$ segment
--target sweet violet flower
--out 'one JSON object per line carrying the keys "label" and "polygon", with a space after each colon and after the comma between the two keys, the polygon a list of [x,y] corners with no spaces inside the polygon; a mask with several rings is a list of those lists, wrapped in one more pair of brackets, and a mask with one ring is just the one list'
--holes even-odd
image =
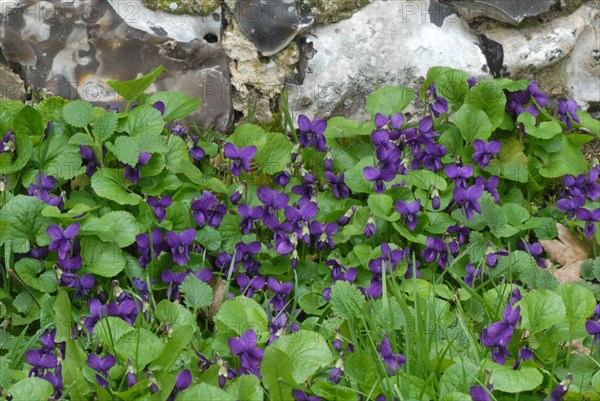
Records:
{"label": "sweet violet flower", "polygon": [[191,229],[184,230],[180,235],[172,231],[168,231],[166,235],[166,240],[172,252],[173,262],[180,266],[184,266],[190,259],[188,251],[189,251],[189,247],[195,239],[196,233],[195,229],[189,228]]}
{"label": "sweet violet flower", "polygon": [[14,152],[16,149],[16,140],[15,135],[14,135],[12,130],[8,130],[0,143],[0,153]]}
{"label": "sweet violet flower", "polygon": [[218,203],[216,196],[209,191],[205,190],[199,199],[194,199],[191,204],[191,208],[195,222],[197,223],[200,228],[207,224],[212,227],[218,228],[227,209],[223,203]]}
{"label": "sweet violet flower", "polygon": [[316,202],[305,202],[298,208],[287,206],[285,209],[284,213],[288,223],[289,231],[295,232],[299,239],[303,239],[306,244],[310,244],[310,220],[314,218],[318,212],[318,207]]}
{"label": "sweet violet flower", "polygon": [[29,373],[30,377],[34,376],[39,377],[43,376],[45,372],[49,369],[55,368],[58,364],[58,360],[52,352],[42,348],[43,349],[29,350],[25,353],[25,358],[28,364],[32,365],[32,368]]}
{"label": "sweet violet flower", "polygon": [[116,364],[116,360],[113,355],[109,354],[102,358],[95,354],[89,354],[88,357],[88,366],[93,369],[97,372],[96,376],[96,380],[99,385],[105,388],[108,388],[108,371]]}
{"label": "sweet violet flower", "polygon": [[456,187],[453,192],[453,199],[462,209],[464,213],[468,220],[472,220],[473,212],[481,213],[481,208],[478,201],[481,196],[483,192],[483,186],[476,184],[470,187],[464,188]]}
{"label": "sweet violet flower", "polygon": [[286,298],[291,292],[293,288],[293,284],[290,282],[286,282],[282,283],[270,276],[267,281],[267,287],[275,294],[269,299],[269,303],[273,306],[274,311],[277,313],[284,309],[287,301]]}
{"label": "sweet violet flower", "polygon": [[260,371],[260,367],[264,354],[264,350],[257,348],[257,339],[256,334],[251,328],[238,337],[231,338],[227,341],[232,354],[240,357],[240,367],[238,371],[240,375],[249,374],[253,374],[261,379]]}
{"label": "sweet violet flower", "polygon": [[565,100],[561,99],[559,102],[557,112],[557,119],[565,123],[568,131],[572,127],[572,122],[580,123],[579,117],[576,113],[577,109],[577,103],[572,99]]}
{"label": "sweet violet flower", "polygon": [[398,372],[401,367],[406,363],[406,358],[401,354],[395,354],[393,353],[390,341],[387,335],[385,335],[378,349],[380,355],[383,360],[387,365],[386,370],[390,375],[395,376]]}
{"label": "sweet violet flower", "polygon": [[191,385],[192,379],[192,373],[186,369],[177,374],[174,387],[171,393],[167,399],[167,401],[174,401],[176,398],[178,393],[186,389]]}
{"label": "sweet violet flower", "polygon": [[488,166],[492,157],[496,156],[499,152],[501,148],[501,144],[499,141],[493,140],[487,143],[480,139],[476,139],[473,143],[473,146],[475,151],[471,156],[473,161],[479,165],[479,167],[483,169]]}
{"label": "sweet violet flower", "polygon": [[588,334],[594,336],[594,344],[600,343],[600,303],[595,308],[592,317],[588,320],[586,320],[585,326]]}
{"label": "sweet violet flower", "polygon": [[421,203],[419,199],[412,202],[405,202],[400,200],[396,202],[396,209],[401,216],[403,216],[403,221],[412,232],[417,226],[418,221],[418,217],[417,215],[421,207]]}
{"label": "sweet violet flower", "polygon": [[483,345],[491,349],[492,353],[492,360],[497,363],[504,365],[506,361],[506,357],[510,357],[512,356],[507,347],[511,340],[516,326],[520,319],[520,306],[512,310],[511,304],[507,304],[504,310],[502,321],[495,322],[481,332],[480,336],[480,340]]}
{"label": "sweet violet flower", "polygon": [[389,182],[393,180],[396,175],[395,170],[391,169],[378,169],[372,166],[368,166],[363,168],[363,175],[366,180],[374,182],[374,191],[379,194],[386,191],[386,186],[384,182]]}
{"label": "sweet violet flower", "polygon": [[288,205],[289,201],[288,195],[275,190],[273,190],[265,186],[260,186],[257,191],[258,199],[264,204],[261,218],[265,226],[270,229],[273,230],[277,229],[279,222],[277,216],[277,210],[285,209]]}
{"label": "sweet violet flower", "polygon": [[311,122],[307,116],[303,115],[299,115],[298,120],[298,138],[300,143],[304,148],[313,147],[320,152],[326,152],[326,141],[324,135],[327,126],[327,122],[319,118],[316,118]]}
{"label": "sweet violet flower", "polygon": [[557,384],[554,390],[552,390],[549,399],[544,398],[542,401],[563,401],[563,398],[566,394],[571,383],[573,378],[571,373],[569,373],[563,382]]}
{"label": "sweet violet flower", "polygon": [[584,231],[585,235],[589,238],[593,236],[596,230],[596,226],[595,223],[600,222],[600,208],[592,210],[587,209],[583,208],[579,208],[576,212],[577,219],[587,222],[585,224]]}
{"label": "sweet violet flower", "polygon": [[345,183],[344,177],[344,173],[341,173],[339,176],[330,171],[326,171],[325,174],[327,181],[331,187],[331,191],[335,198],[340,199],[348,198],[350,195],[350,191],[348,187]]}
{"label": "sweet violet flower", "polygon": [[232,160],[230,167],[231,172],[235,176],[239,176],[242,169],[246,172],[250,172],[250,161],[256,154],[257,150],[256,146],[253,145],[240,148],[229,142],[227,142],[223,148],[225,157]]}
{"label": "sweet violet flower", "polygon": [[469,391],[472,401],[492,401],[492,399],[490,393],[492,390],[492,386],[488,386],[488,389],[482,386],[471,386]]}
{"label": "sweet violet flower", "polygon": [[245,235],[249,234],[252,230],[254,226],[254,222],[259,219],[260,219],[263,213],[263,207],[259,206],[251,208],[246,204],[240,204],[238,207],[238,212],[241,218],[240,227],[242,229],[242,233]]}
{"label": "sweet violet flower", "polygon": [[141,177],[140,167],[148,164],[153,154],[146,152],[141,152],[138,157],[138,163],[133,167],[129,166],[131,165],[126,165],[125,168],[124,178],[128,180],[134,184],[138,183]]}
{"label": "sweet violet flower", "polygon": [[198,146],[199,136],[192,134],[185,138],[188,149],[190,156],[194,161],[198,161],[203,159],[206,155],[206,153],[202,147]]}
{"label": "sweet violet flower", "polygon": [[166,215],[166,210],[172,203],[172,196],[163,196],[158,198],[148,197],[148,205],[154,208],[154,214],[160,223],[165,219]]}
{"label": "sweet violet flower", "polygon": [[56,225],[50,225],[47,230],[48,234],[51,239],[48,249],[51,251],[58,251],[58,258],[65,259],[72,250],[74,237],[79,233],[80,227],[80,223],[78,222],[70,225],[64,230],[60,227]]}

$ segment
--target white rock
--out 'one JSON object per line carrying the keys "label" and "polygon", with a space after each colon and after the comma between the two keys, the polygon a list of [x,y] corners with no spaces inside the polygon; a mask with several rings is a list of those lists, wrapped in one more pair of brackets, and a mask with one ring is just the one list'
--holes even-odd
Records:
{"label": "white rock", "polygon": [[[582,6],[570,15],[558,18],[550,22],[533,28],[525,29],[498,28],[484,31],[487,37],[503,45],[504,55],[504,63],[507,67],[508,72],[512,75],[518,75],[526,69],[530,71],[543,68],[554,64],[572,52],[579,37],[587,27],[598,27],[598,17],[600,13],[597,6],[591,4]],[[596,35],[596,39],[590,38],[591,42],[595,44],[597,50],[599,41]]]}
{"label": "white rock", "polygon": [[477,43],[477,39],[463,21],[448,18],[440,28],[431,23],[427,12],[428,1],[377,1],[356,12],[350,19],[315,29],[307,39],[312,45],[316,53],[308,62],[303,85],[288,85],[290,108],[296,116],[301,113],[312,117],[317,115],[327,117],[336,113],[355,118],[365,117],[365,97],[379,85],[415,85],[418,77],[424,77],[431,66],[445,65],[467,71],[480,78],[487,77],[486,60]]}
{"label": "white rock", "polygon": [[[202,38],[208,34],[214,35],[220,39],[221,22],[213,18],[212,14],[207,16],[176,15],[170,14],[160,10],[154,11],[147,8],[142,4],[141,0],[107,0],[121,19],[130,26],[136,29],[155,35],[161,36],[159,33],[164,31],[168,37],[182,43],[190,42],[195,39]],[[220,15],[220,8],[212,13]]]}
{"label": "white rock", "polygon": [[597,23],[588,25],[579,36],[574,49],[566,63],[567,86],[570,91],[572,96],[580,103],[593,101],[597,102],[600,101],[600,24]]}

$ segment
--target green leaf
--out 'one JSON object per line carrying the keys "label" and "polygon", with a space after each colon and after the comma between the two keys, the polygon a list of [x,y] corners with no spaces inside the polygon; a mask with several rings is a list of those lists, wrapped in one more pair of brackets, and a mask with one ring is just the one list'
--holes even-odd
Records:
{"label": "green leaf", "polygon": [[180,393],[177,397],[177,401],[190,401],[209,400],[230,401],[234,401],[237,399],[218,387],[210,385],[206,383],[201,383],[184,391]]}
{"label": "green leaf", "polygon": [[351,320],[355,317],[359,317],[366,302],[364,297],[361,292],[357,289],[355,285],[348,282],[339,280],[331,287],[331,304],[333,312],[340,317],[347,320]]}
{"label": "green leaf", "polygon": [[91,180],[92,187],[98,196],[111,200],[121,205],[138,205],[142,198],[139,195],[131,191],[128,187],[128,183],[125,181],[123,169],[107,168],[100,168],[94,175]]}
{"label": "green leaf", "polygon": [[111,111],[104,114],[94,123],[93,128],[93,134],[96,138],[102,142],[108,139],[113,135],[117,128],[118,120],[117,114],[115,111]]}
{"label": "green leaf", "polygon": [[529,331],[533,334],[549,328],[555,324],[559,323],[565,319],[566,308],[560,295],[548,290],[537,289],[530,292],[519,302],[521,306],[522,323],[521,326]]}
{"label": "green leaf", "polygon": [[78,145],[93,146],[93,141],[91,137],[87,134],[82,132],[79,132],[75,134],[69,139],[69,144]]}
{"label": "green leaf", "polygon": [[292,394],[292,388],[286,383],[294,383],[294,379],[292,375],[293,366],[291,357],[283,351],[271,344],[265,350],[261,367],[262,380],[264,385],[269,392],[269,399],[281,401],[294,401]]}
{"label": "green leaf", "polygon": [[492,233],[498,237],[509,237],[518,233],[517,229],[508,224],[508,219],[505,212],[500,206],[496,205],[492,196],[487,193],[483,193],[479,201],[482,210],[482,214],[486,221]]}
{"label": "green leaf", "polygon": [[125,131],[131,136],[141,136],[144,138],[160,135],[164,127],[164,121],[159,111],[150,105],[142,105],[135,108],[128,113],[127,118],[119,123],[119,131]]}
{"label": "green leaf", "polygon": [[88,272],[103,277],[114,277],[124,269],[126,263],[124,255],[117,243],[107,243],[92,237],[85,237],[81,239],[81,255],[83,260],[83,264],[88,267]]}
{"label": "green leaf", "polygon": [[154,360],[150,366],[150,370],[168,370],[175,362],[180,355],[182,351],[188,347],[193,336],[194,328],[191,326],[184,325],[179,327],[173,331],[171,337],[162,350],[161,354]]}
{"label": "green leaf", "polygon": [[576,176],[587,171],[587,163],[580,149],[580,147],[575,144],[572,139],[567,136],[562,136],[563,143],[559,151],[550,154],[548,158],[544,160],[543,167],[538,170],[541,176],[549,178],[555,178],[570,174]]}
{"label": "green leaf", "polygon": [[[13,125],[13,130],[16,136],[25,136],[29,137],[34,136],[40,136],[44,134],[45,126],[42,120],[41,114],[31,106],[25,106],[15,115]],[[4,136],[4,131],[1,135]]]}
{"label": "green leaf", "polygon": [[281,351],[289,357],[292,365],[291,373],[295,383],[302,383],[321,368],[329,364],[333,358],[333,356],[326,342],[322,336],[316,332],[305,330],[300,330],[296,332],[279,338],[267,348],[275,347]]}
{"label": "green leaf", "polygon": [[264,146],[257,154],[255,158],[258,165],[266,174],[273,175],[278,173],[284,169],[291,159],[291,155],[292,145],[288,139],[283,135],[279,133],[266,133],[266,141]]}
{"label": "green leaf", "polygon": [[558,233],[556,226],[556,222],[553,218],[547,217],[542,217],[537,227],[534,228],[534,232],[538,240],[549,240],[553,239],[557,237]]}
{"label": "green leaf", "polygon": [[542,139],[551,139],[557,135],[562,134],[562,128],[557,120],[551,121],[543,122],[536,126],[536,118],[528,112],[524,112],[519,115],[517,119],[517,122],[523,123],[525,131],[530,136]]}
{"label": "green leaf", "polygon": [[578,110],[576,113],[580,120],[580,124],[577,125],[588,129],[597,136],[600,136],[600,120],[596,119],[592,117],[586,112]]}
{"label": "green leaf", "polygon": [[460,363],[456,363],[450,366],[445,370],[440,382],[441,394],[463,391],[468,392],[471,385],[475,383],[480,369],[478,366],[466,360],[462,360]]}
{"label": "green leaf", "polygon": [[196,241],[205,248],[210,251],[215,251],[219,250],[222,241],[222,237],[220,231],[213,228],[209,226],[205,226],[197,232],[196,237]]}
{"label": "green leaf", "polygon": [[58,342],[67,341],[71,338],[71,326],[72,320],[70,299],[65,291],[60,291],[53,305],[54,319],[56,330],[55,340]]}
{"label": "green leaf", "polygon": [[17,156],[15,160],[13,152],[6,152],[0,153],[0,174],[7,175],[21,170],[28,162],[32,156],[33,145],[32,140],[29,136],[21,135],[16,135],[16,142]]}
{"label": "green leaf", "polygon": [[192,274],[189,274],[180,286],[180,289],[185,296],[185,303],[188,308],[202,308],[211,305],[213,301],[213,291],[210,286]]}
{"label": "green leaf", "polygon": [[267,141],[267,135],[264,129],[254,124],[245,123],[237,127],[232,135],[228,137],[228,142],[231,142],[239,148],[249,146],[255,146],[257,149],[257,154],[261,152]]}
{"label": "green leaf", "polygon": [[29,258],[25,258],[16,262],[14,268],[25,284],[41,292],[50,293],[56,291],[57,285],[56,276],[53,270],[44,271],[44,265],[40,260]]}
{"label": "green leaf", "polygon": [[99,320],[94,327],[94,337],[97,337],[104,344],[109,345],[114,351],[114,347],[124,335],[135,330],[132,326],[120,318],[111,316]]}
{"label": "green leaf", "polygon": [[378,113],[389,116],[402,112],[414,98],[415,96],[412,89],[406,87],[392,86],[389,86],[379,89],[370,94],[367,98],[366,105],[367,110],[373,118]]}
{"label": "green leaf", "polygon": [[180,304],[176,304],[165,299],[158,304],[156,308],[156,318],[163,323],[169,323],[174,330],[184,326],[192,326],[194,331],[198,328],[195,317],[190,311]]}
{"label": "green leaf", "polygon": [[430,233],[435,234],[443,234],[447,232],[447,228],[452,225],[456,225],[456,221],[450,217],[447,213],[437,212],[425,212],[426,215],[429,221],[429,224],[425,226],[425,230]]}
{"label": "green leaf", "polygon": [[246,331],[250,329],[254,330],[257,336],[257,340],[260,344],[266,342],[269,336],[268,327],[268,319],[265,311],[257,302],[250,298],[243,296],[238,296],[224,302],[214,318],[217,331],[221,336],[239,336]]}
{"label": "green leaf", "polygon": [[497,128],[501,123],[504,117],[506,97],[503,91],[497,83],[493,81],[481,81],[472,87],[465,98],[464,103],[484,111],[488,116],[493,129]]}
{"label": "green leaf", "polygon": [[451,104],[462,104],[465,96],[469,90],[467,79],[471,76],[467,73],[460,70],[453,69],[440,74],[435,80],[435,86],[437,94],[443,97]]}
{"label": "green leaf", "polygon": [[482,110],[469,104],[463,104],[456,113],[454,122],[461,132],[462,136],[467,142],[471,143],[476,139],[488,140],[494,128],[487,114]]}
{"label": "green leaf", "polygon": [[[353,167],[345,171],[345,181],[346,185],[350,188],[353,193],[372,193],[374,188],[373,182],[369,182],[364,178],[363,171],[364,167],[373,165],[373,156],[363,158]],[[388,182],[385,186],[391,186]]]}
{"label": "green leaf", "polygon": [[498,78],[494,80],[501,87],[499,88],[505,89],[511,92],[519,91],[524,90],[529,86],[530,82],[526,80],[522,80],[514,81],[508,78]]}
{"label": "green leaf", "polygon": [[494,175],[498,175],[509,180],[521,182],[527,182],[529,174],[528,171],[528,158],[524,153],[524,144],[519,140],[515,138],[511,139],[502,141],[502,145],[497,159],[493,160],[490,164],[490,166],[485,169]]}
{"label": "green leaf", "polygon": [[190,114],[197,110],[201,102],[201,98],[190,98],[186,93],[175,91],[166,91],[162,92],[159,92],[151,96],[148,100],[148,104],[153,104],[158,101],[162,101],[165,106],[165,111],[163,117],[164,121],[182,120]]}
{"label": "green leaf", "polygon": [[419,95],[424,101],[425,99],[426,93],[429,88],[430,84],[434,82],[439,76],[448,71],[452,71],[453,69],[449,67],[439,66],[435,66],[429,68],[426,75],[426,78],[420,90]]}
{"label": "green leaf", "polygon": [[71,179],[83,173],[86,169],[81,166],[82,162],[79,146],[69,143],[69,138],[65,135],[54,134],[40,146],[40,152],[34,152],[32,156],[33,160],[41,164],[42,169],[45,173],[58,179]]}
{"label": "green leaf", "polygon": [[164,67],[161,65],[154,70],[139,78],[132,80],[121,82],[117,80],[108,80],[107,84],[126,100],[124,101],[130,102],[134,100],[139,96],[143,94],[144,92],[164,70]]}
{"label": "green leaf", "polygon": [[427,191],[433,186],[437,188],[438,190],[443,191],[447,188],[447,184],[445,180],[440,176],[428,170],[411,170],[406,177],[406,186],[409,187],[413,186]]}
{"label": "green leaf", "polygon": [[358,395],[355,390],[337,385],[327,382],[321,381],[317,381],[311,388],[315,395],[319,396],[327,400],[351,401],[355,401],[358,399]]}
{"label": "green leaf", "polygon": [[120,136],[112,143],[106,143],[106,147],[115,155],[118,160],[131,166],[131,167],[135,167],[137,165],[140,152],[140,149],[138,145],[138,142],[135,138],[127,136]]}
{"label": "green leaf", "polygon": [[141,370],[148,364],[156,359],[161,354],[163,347],[163,343],[155,334],[144,328],[139,328],[130,331],[122,336],[115,345],[115,352],[125,360],[130,359],[137,371]]}
{"label": "green leaf", "polygon": [[227,385],[226,392],[232,396],[234,400],[255,401],[264,401],[264,396],[260,381],[255,375],[243,375],[236,378]]}
{"label": "green leaf", "polygon": [[135,218],[131,213],[124,211],[111,211],[98,218],[93,216],[85,220],[81,226],[81,235],[94,235],[103,241],[118,244],[121,249],[134,243],[136,237],[140,232],[140,228]]}
{"label": "green leaf", "polygon": [[500,365],[489,361],[487,367],[491,369],[491,379],[493,382],[494,389],[508,393],[519,393],[534,390],[543,383],[543,375],[538,369],[530,367],[523,367],[518,370],[514,370],[510,365]]}
{"label": "green leaf", "polygon": [[593,259],[589,259],[584,262],[581,267],[581,275],[583,279],[590,281],[595,280],[600,281],[600,257]]}
{"label": "green leaf", "polygon": [[356,350],[352,353],[345,354],[344,367],[344,374],[351,380],[356,382],[362,391],[368,391],[375,386],[378,379],[377,370],[376,366],[373,361],[372,357],[365,351]]}
{"label": "green leaf", "polygon": [[352,138],[358,136],[365,136],[370,135],[374,128],[372,123],[370,122],[364,124],[339,116],[328,119],[327,123],[327,127],[324,133],[324,135],[329,145],[329,142],[337,138]]}
{"label": "green leaf", "polygon": [[368,200],[368,205],[374,215],[383,218],[387,220],[389,219],[389,214],[392,210],[394,206],[393,198],[391,196],[384,194],[370,194]]}
{"label": "green leaf", "polygon": [[31,242],[40,245],[47,245],[51,242],[47,232],[48,226],[56,222],[55,220],[41,215],[41,211],[47,206],[43,201],[33,197],[22,195],[17,195],[5,205],[0,211],[0,221],[10,224],[10,237],[12,241],[12,248],[14,253],[24,253],[29,251]]}
{"label": "green leaf", "polygon": [[50,382],[38,377],[29,377],[21,380],[8,389],[8,393],[12,395],[12,399],[16,401],[26,400],[29,401],[46,401],[51,397],[54,392],[54,389]]}
{"label": "green leaf", "polygon": [[83,100],[76,100],[69,103],[63,107],[63,112],[62,112],[64,120],[70,125],[74,127],[80,128],[87,127],[88,124],[90,124],[94,117],[94,113],[92,105],[88,102]]}
{"label": "green leaf", "polygon": [[567,321],[572,330],[579,325],[583,325],[586,319],[593,314],[594,309],[596,305],[596,300],[593,293],[578,284],[561,284],[556,291],[561,297],[564,303],[566,312],[565,315]]}

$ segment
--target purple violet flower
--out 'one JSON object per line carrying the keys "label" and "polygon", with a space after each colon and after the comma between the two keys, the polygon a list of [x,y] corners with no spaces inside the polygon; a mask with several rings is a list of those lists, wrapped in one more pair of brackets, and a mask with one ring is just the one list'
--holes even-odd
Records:
{"label": "purple violet flower", "polygon": [[383,360],[387,365],[386,370],[390,375],[395,376],[398,372],[401,367],[406,363],[406,358],[401,354],[395,354],[393,353],[390,341],[387,335],[385,335],[378,349],[380,355]]}
{"label": "purple violet flower", "polygon": [[186,137],[185,141],[191,158],[195,161],[202,160],[206,155],[206,153],[202,147],[198,146],[199,136],[192,134]]}
{"label": "purple violet flower", "polygon": [[473,143],[473,145],[475,152],[471,155],[473,162],[478,164],[481,169],[483,169],[488,166],[492,157],[496,156],[499,152],[501,148],[501,142],[494,140],[487,143],[480,139],[476,139]]}
{"label": "purple violet flower", "polygon": [[298,120],[298,136],[300,144],[305,148],[314,147],[318,152],[326,152],[326,141],[324,135],[327,126],[327,122],[319,118],[316,118],[311,122],[307,116],[303,115],[299,115]]}
{"label": "purple violet flower", "polygon": [[403,221],[412,232],[417,227],[418,220],[418,216],[417,216],[421,206],[421,201],[418,199],[414,201],[409,203],[400,200],[396,202],[396,209],[401,216],[403,216]]}
{"label": "purple violet flower", "polygon": [[260,367],[264,354],[264,350],[257,348],[257,339],[256,334],[251,328],[238,337],[231,338],[227,341],[232,354],[240,357],[240,367],[238,371],[240,375],[248,374],[252,374],[260,378],[261,378],[260,371]]}
{"label": "purple violet flower", "polygon": [[116,360],[113,355],[109,354],[102,358],[95,354],[89,354],[88,357],[88,366],[93,369],[97,372],[96,376],[96,380],[99,385],[104,388],[108,388],[108,371],[116,364]]}
{"label": "purple violet flower", "polygon": [[594,336],[594,345],[600,342],[600,303],[595,308],[592,317],[588,320],[586,320],[585,324],[586,330],[588,334]]}
{"label": "purple violet flower", "polygon": [[[566,394],[571,383],[573,378],[571,373],[569,373],[563,382],[557,384],[554,390],[551,391],[550,397],[547,401],[563,401],[563,398]],[[546,398],[545,398],[541,401],[546,401]]]}
{"label": "purple violet flower", "polygon": [[64,259],[68,257],[72,249],[74,237],[79,233],[80,227],[80,223],[78,222],[70,225],[64,230],[60,227],[56,225],[50,225],[47,230],[48,234],[52,240],[48,248],[51,251],[58,251],[58,258]]}
{"label": "purple violet flower", "polygon": [[125,168],[124,178],[128,180],[134,184],[138,183],[141,177],[140,167],[148,164],[153,154],[146,152],[141,152],[138,157],[138,163],[133,167],[129,166],[131,165],[126,165]]}
{"label": "purple violet flower", "polygon": [[250,160],[256,155],[257,149],[254,145],[244,147],[240,149],[240,148],[229,142],[227,142],[223,148],[225,157],[232,160],[230,167],[231,172],[235,176],[239,176],[242,169],[246,172],[250,172]]}
{"label": "purple violet flower", "polygon": [[305,202],[298,208],[289,206],[285,207],[284,215],[289,223],[289,231],[295,232],[299,239],[303,239],[306,244],[310,244],[310,220],[316,216],[318,212],[318,207],[316,202]]}
{"label": "purple violet flower", "polygon": [[258,199],[264,204],[261,218],[265,226],[273,231],[280,225],[277,217],[277,210],[288,208],[289,199],[288,195],[275,190],[273,190],[265,186],[260,186],[257,191]]}
{"label": "purple violet flower", "polygon": [[192,375],[189,370],[185,369],[178,373],[175,381],[175,385],[171,393],[167,399],[167,401],[174,401],[176,398],[178,393],[186,389],[191,385],[192,379]]}
{"label": "purple violet flower", "polygon": [[565,123],[568,131],[572,126],[572,122],[580,123],[579,117],[576,113],[577,109],[577,103],[572,99],[565,100],[561,99],[559,102],[557,110],[557,119]]}
{"label": "purple violet flower", "polygon": [[576,212],[577,218],[582,221],[585,221],[585,225],[584,232],[587,238],[591,238],[596,231],[596,227],[595,223],[600,222],[600,208],[592,210],[587,209],[583,208],[579,208]]}
{"label": "purple violet flower", "polygon": [[14,135],[12,130],[8,130],[0,143],[0,153],[4,153],[13,152],[16,150],[16,140],[15,135]]}
{"label": "purple violet flower", "polygon": [[345,183],[344,177],[344,173],[342,173],[338,176],[330,171],[326,171],[325,174],[327,181],[331,187],[331,191],[335,198],[340,199],[348,198],[350,195],[350,190]]}
{"label": "purple violet flower", "polygon": [[196,233],[195,229],[189,228],[191,229],[184,230],[180,235],[172,231],[168,231],[166,235],[166,240],[172,252],[173,262],[180,266],[184,266],[190,259],[188,252],[190,246],[195,239]]}
{"label": "purple violet flower", "polygon": [[384,182],[388,182],[393,181],[396,175],[395,169],[378,169],[372,166],[368,166],[363,168],[363,174],[364,178],[368,181],[374,181],[374,191],[379,194],[386,191],[386,187]]}
{"label": "purple violet flower", "polygon": [[481,213],[481,208],[478,201],[481,196],[483,192],[483,186],[475,184],[473,186],[466,188],[455,187],[453,194],[453,199],[462,209],[464,213],[468,220],[472,220],[473,212]]}
{"label": "purple violet flower", "polygon": [[154,214],[160,223],[165,219],[166,215],[166,210],[172,203],[172,196],[163,196],[158,198],[149,197],[147,201],[148,205],[154,208]]}
{"label": "purple violet flower", "polygon": [[90,147],[83,145],[79,145],[81,155],[83,164],[86,168],[86,175],[91,178],[98,169],[98,162],[95,155],[94,151]]}
{"label": "purple violet flower", "polygon": [[490,393],[492,390],[492,388],[486,389],[485,387],[481,386],[471,386],[469,391],[472,401],[492,401],[492,399]]}
{"label": "purple violet flower", "polygon": [[293,284],[290,282],[286,282],[282,283],[270,276],[267,281],[267,285],[269,290],[270,290],[275,294],[269,299],[269,303],[272,305],[275,312],[278,313],[283,310],[286,304],[286,298],[291,292],[293,288]]}
{"label": "purple violet flower", "polygon": [[238,212],[241,218],[240,227],[244,235],[249,234],[252,230],[254,226],[254,222],[260,219],[263,214],[263,207],[259,206],[251,208],[246,204],[240,204],[238,207]]}

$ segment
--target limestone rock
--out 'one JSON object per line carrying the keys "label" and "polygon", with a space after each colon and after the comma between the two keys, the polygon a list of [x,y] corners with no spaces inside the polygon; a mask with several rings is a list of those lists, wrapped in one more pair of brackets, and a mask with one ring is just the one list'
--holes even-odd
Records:
{"label": "limestone rock", "polygon": [[0,99],[5,100],[12,100],[21,101],[25,100],[25,95],[26,95],[24,83],[22,79],[18,75],[14,73],[8,68],[6,66],[0,65]]}
{"label": "limestone rock", "polygon": [[485,17],[490,18],[513,25],[519,25],[525,18],[539,15],[549,11],[550,7],[554,2],[554,0],[491,0],[440,0],[445,3],[457,9],[460,15],[467,20],[479,17]]}
{"label": "limestone rock", "polygon": [[342,115],[358,119],[366,117],[365,99],[377,86],[396,85],[418,85],[418,79],[425,76],[430,66],[447,65],[465,70],[480,78],[488,76],[485,57],[477,45],[478,38],[472,34],[465,22],[446,23],[440,28],[431,23],[427,11],[428,4],[414,1],[395,1],[391,2],[374,2],[358,11],[349,19],[314,29],[306,39],[312,49],[307,58],[302,85],[288,83],[290,109],[296,116],[301,113],[311,116],[321,116]]}
{"label": "limestone rock", "polygon": [[220,8],[220,0],[142,0],[143,4],[150,9],[155,10],[160,10],[175,14],[185,14],[206,16],[211,14]]}
{"label": "limestone rock", "polygon": [[315,20],[315,24],[321,25],[336,22],[351,17],[354,12],[368,4],[370,0],[299,0],[298,3],[301,8],[309,14],[314,16]]}
{"label": "limestone rock", "polygon": [[[83,98],[99,105],[111,104],[123,107],[123,102],[106,84],[107,79],[129,80],[163,65],[166,69],[150,90],[178,90],[202,99],[201,108],[192,115],[198,126],[224,131],[230,124],[232,117],[230,82],[225,53],[219,45],[202,39],[206,32],[220,33],[220,24],[209,17],[175,16],[161,12],[169,17],[159,18],[149,10],[143,12],[141,2],[104,0],[89,0],[76,3],[54,1],[30,2],[10,12],[0,23],[0,46],[7,61],[21,70],[27,86],[36,91],[71,99]],[[201,23],[209,18],[209,22],[204,27]],[[128,10],[125,3],[134,8]]]}

